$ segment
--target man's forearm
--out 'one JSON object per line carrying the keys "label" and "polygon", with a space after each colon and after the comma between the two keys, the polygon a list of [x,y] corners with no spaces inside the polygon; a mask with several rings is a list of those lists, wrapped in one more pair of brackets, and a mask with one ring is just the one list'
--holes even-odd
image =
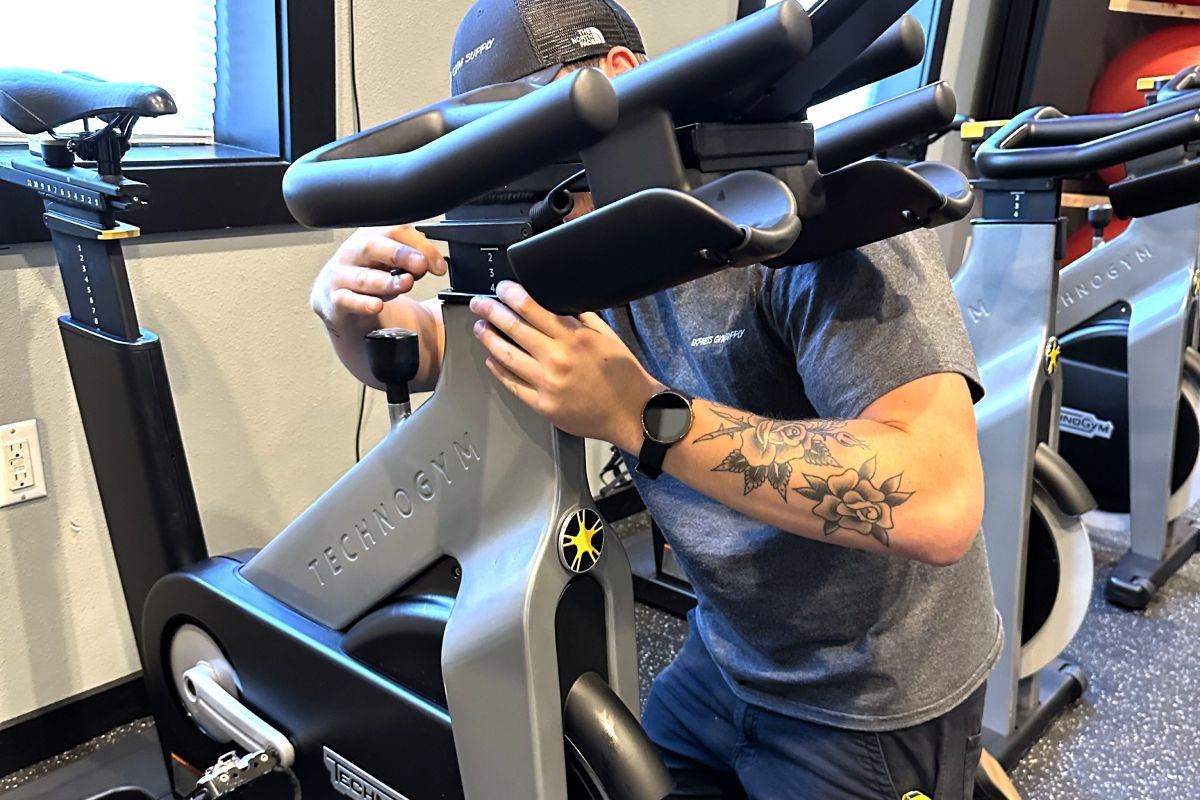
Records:
{"label": "man's forearm", "polygon": [[838,545],[896,555],[934,564],[949,564],[961,557],[974,537],[981,511],[981,478],[972,472],[978,458],[965,458],[951,445],[872,419],[779,421],[699,400],[694,403],[695,423],[687,438],[671,448],[664,464],[665,471],[689,486],[738,511],[794,534]]}

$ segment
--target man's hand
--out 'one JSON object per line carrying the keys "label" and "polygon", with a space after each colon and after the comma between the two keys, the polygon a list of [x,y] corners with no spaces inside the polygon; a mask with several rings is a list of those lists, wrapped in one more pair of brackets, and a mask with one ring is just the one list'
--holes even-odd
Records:
{"label": "man's hand", "polygon": [[588,312],[577,318],[558,316],[537,304],[521,285],[506,280],[497,286],[498,299],[475,297],[470,308],[482,318],[475,326],[475,334],[490,353],[486,366],[507,389],[562,430],[573,435],[607,441],[629,452],[638,452],[643,439],[641,416],[646,400],[662,387],[647,373],[626,346],[598,315]]}
{"label": "man's hand", "polygon": [[416,281],[430,273],[441,276],[447,273],[447,263],[434,245],[421,233],[408,224],[389,228],[362,228],[349,237],[322,269],[313,287],[310,300],[314,312],[336,333],[346,326],[356,329],[372,326],[375,317],[381,313],[385,302],[411,291]]}
{"label": "man's hand", "polygon": [[349,237],[322,269],[313,287],[310,298],[312,308],[325,324],[335,351],[348,370],[364,383],[379,388],[369,366],[363,336],[375,328],[401,327],[419,333],[421,349],[420,369],[410,388],[414,391],[430,391],[440,375],[444,338],[440,309],[401,296],[411,291],[416,281],[428,274],[440,276],[447,274],[447,263],[431,242],[412,226],[402,225],[389,228],[362,228]]}

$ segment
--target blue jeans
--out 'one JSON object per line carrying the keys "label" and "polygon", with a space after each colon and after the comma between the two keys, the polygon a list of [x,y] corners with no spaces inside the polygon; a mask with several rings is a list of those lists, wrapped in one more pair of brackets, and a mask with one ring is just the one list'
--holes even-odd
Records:
{"label": "blue jeans", "polygon": [[911,791],[920,791],[936,800],[970,800],[980,752],[983,688],[942,717],[908,729],[883,733],[843,730],[800,720],[742,701],[734,695],[694,630],[678,655],[654,683],[643,714],[644,728],[660,750],[677,783],[673,798],[787,800],[898,800]]}

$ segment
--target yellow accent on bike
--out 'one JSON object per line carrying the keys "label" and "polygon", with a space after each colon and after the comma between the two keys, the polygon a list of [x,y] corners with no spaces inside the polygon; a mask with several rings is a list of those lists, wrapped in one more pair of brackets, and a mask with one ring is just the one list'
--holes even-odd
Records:
{"label": "yellow accent on bike", "polygon": [[1159,84],[1170,80],[1174,75],[1165,75],[1161,76],[1139,77],[1136,82],[1136,88],[1138,92],[1152,91],[1156,89]]}
{"label": "yellow accent on bike", "polygon": [[139,237],[141,234],[140,228],[126,223],[117,223],[117,227],[100,231],[97,237],[100,240],[113,240]]}
{"label": "yellow accent on bike", "polygon": [[964,122],[960,130],[960,138],[964,141],[982,141],[992,134],[991,133],[1007,124],[1009,120],[992,120],[990,121],[972,121]]}
{"label": "yellow accent on bike", "polygon": [[1050,337],[1047,343],[1045,352],[1046,364],[1046,371],[1047,375],[1053,375],[1058,371],[1061,354],[1061,347],[1056,337]]}

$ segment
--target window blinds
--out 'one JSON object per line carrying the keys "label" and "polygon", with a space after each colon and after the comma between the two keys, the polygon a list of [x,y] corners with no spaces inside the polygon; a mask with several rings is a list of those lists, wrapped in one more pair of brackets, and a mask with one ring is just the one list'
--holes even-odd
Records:
{"label": "window blinds", "polygon": [[[139,121],[134,138],[209,144],[213,141],[213,116],[216,87],[216,0],[124,0],[102,10],[95,0],[58,0],[47,2],[9,3],[1,16],[7,33],[0,55],[0,66],[31,67],[55,71],[78,70],[112,81],[134,81],[160,85],[170,93],[178,105],[178,114]],[[21,141],[25,138],[0,119],[0,140]],[[117,12],[116,24],[99,23],[97,17]]]}

